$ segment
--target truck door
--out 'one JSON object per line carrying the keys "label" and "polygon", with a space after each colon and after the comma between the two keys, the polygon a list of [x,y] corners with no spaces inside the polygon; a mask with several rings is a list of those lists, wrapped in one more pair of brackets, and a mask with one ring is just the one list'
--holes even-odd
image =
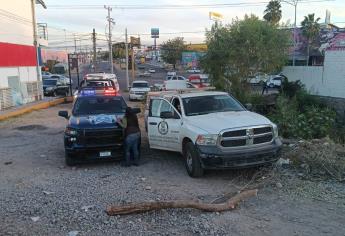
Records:
{"label": "truck door", "polygon": [[151,148],[167,150],[175,151],[179,151],[180,141],[180,137],[181,117],[174,107],[166,100],[162,98],[151,98],[148,119],[148,133],[149,143]]}

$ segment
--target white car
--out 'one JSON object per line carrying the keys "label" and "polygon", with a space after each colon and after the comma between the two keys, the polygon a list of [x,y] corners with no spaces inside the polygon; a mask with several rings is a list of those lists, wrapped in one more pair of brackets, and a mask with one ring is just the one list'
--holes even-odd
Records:
{"label": "white car", "polygon": [[187,72],[190,73],[201,73],[201,70],[196,68],[191,68],[193,69],[188,69]]}
{"label": "white car", "polygon": [[105,79],[109,79],[113,81],[114,83],[116,92],[119,92],[120,88],[119,89],[119,84],[117,78],[118,77],[114,74],[106,73],[95,73],[91,74],[87,74],[84,76],[84,80],[92,80]]}
{"label": "white car", "polygon": [[174,71],[168,71],[167,74],[167,76],[176,76],[176,72]]}
{"label": "white car", "polygon": [[278,160],[282,144],[281,140],[278,135],[278,131],[277,126],[265,117],[259,114],[249,111],[234,98],[224,92],[186,92],[182,93],[169,91],[164,93],[153,95],[149,94],[150,101],[146,103],[148,107],[147,114],[147,126],[149,144],[150,148],[172,151],[181,153],[184,157],[185,164],[188,174],[192,177],[199,177],[203,175],[205,169],[229,169],[258,166],[273,163]]}
{"label": "white car", "polygon": [[168,76],[166,77],[166,81],[171,80],[181,80],[186,81],[187,79],[183,76],[178,76],[174,75],[176,76]]}
{"label": "white car", "polygon": [[150,68],[148,71],[148,72],[153,73],[157,72],[155,70],[155,69]]}
{"label": "white car", "polygon": [[135,100],[144,100],[146,96],[147,93],[151,90],[148,82],[146,81],[140,80],[136,80],[138,81],[133,81],[132,85],[130,88],[129,95],[129,99],[130,101]]}
{"label": "white car", "polygon": [[281,87],[283,79],[283,77],[281,76],[274,76],[272,77],[266,81],[266,85],[271,88],[277,88]]}

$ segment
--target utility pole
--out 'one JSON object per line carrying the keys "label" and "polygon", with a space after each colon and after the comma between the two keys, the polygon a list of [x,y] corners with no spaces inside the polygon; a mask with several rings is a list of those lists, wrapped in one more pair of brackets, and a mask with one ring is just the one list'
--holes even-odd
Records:
{"label": "utility pole", "polygon": [[110,13],[112,10],[113,9],[109,6],[104,5],[104,8],[108,10],[108,14],[107,18],[109,29],[109,58],[111,71],[112,75],[114,73],[113,68],[113,63],[112,46],[112,34],[111,30],[112,28],[112,24],[114,24],[113,18],[110,17]]}
{"label": "utility pole", "polygon": [[76,55],[77,51],[76,38],[75,34],[73,34],[74,36],[74,50],[75,48],[74,52]]}
{"label": "utility pole", "polygon": [[96,71],[96,62],[97,56],[96,52],[97,54],[96,49],[96,36],[95,29],[93,29],[92,40],[93,38],[92,42],[93,40],[93,61],[94,71]]}
{"label": "utility pole", "polygon": [[135,79],[135,62],[134,53],[133,44],[131,47],[131,53],[132,51],[131,56],[131,63],[132,69],[131,67],[132,71],[132,81],[136,80]]}
{"label": "utility pole", "polygon": [[128,43],[127,28],[125,30],[125,47],[126,63],[126,81],[127,89],[129,89],[129,81],[128,66],[128,59],[129,61],[128,56],[129,58],[128,53]]}
{"label": "utility pole", "polygon": [[294,6],[294,27],[293,36],[294,42],[293,59],[293,66],[295,66],[295,60],[296,48],[297,44],[296,40],[297,36],[296,38],[297,21],[297,5],[299,0],[282,0],[280,1],[288,4]]}

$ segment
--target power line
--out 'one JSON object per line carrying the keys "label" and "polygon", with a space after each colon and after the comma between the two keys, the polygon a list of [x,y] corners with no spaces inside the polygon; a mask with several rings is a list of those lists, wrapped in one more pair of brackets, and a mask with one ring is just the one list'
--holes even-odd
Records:
{"label": "power line", "polygon": [[[220,8],[243,7],[247,7],[264,5],[269,3],[269,1],[262,1],[258,2],[242,2],[232,3],[210,4],[191,4],[187,5],[167,4],[145,5],[123,5],[119,4],[115,5],[108,5],[115,9],[138,10],[145,10],[149,9],[153,10],[158,9],[158,10],[167,9],[186,9],[209,8]],[[50,5],[48,9],[67,9],[74,10],[99,9],[103,9],[104,5],[97,5],[79,4],[77,5]],[[333,1],[335,0],[302,0],[298,2],[301,3],[325,2]]]}

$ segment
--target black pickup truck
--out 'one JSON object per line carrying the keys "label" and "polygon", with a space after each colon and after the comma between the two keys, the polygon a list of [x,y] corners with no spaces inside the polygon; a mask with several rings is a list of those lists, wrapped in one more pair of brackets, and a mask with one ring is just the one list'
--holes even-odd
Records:
{"label": "black pickup truck", "polygon": [[[124,146],[124,141],[123,130],[117,122],[117,118],[123,118],[127,105],[122,96],[118,95],[115,90],[108,88],[84,88],[79,94],[74,102],[71,115],[66,111],[59,111],[59,115],[69,120],[64,135],[65,159],[67,165],[72,165],[89,160],[120,160],[123,158]],[[140,109],[132,108],[136,113],[140,113]]]}

